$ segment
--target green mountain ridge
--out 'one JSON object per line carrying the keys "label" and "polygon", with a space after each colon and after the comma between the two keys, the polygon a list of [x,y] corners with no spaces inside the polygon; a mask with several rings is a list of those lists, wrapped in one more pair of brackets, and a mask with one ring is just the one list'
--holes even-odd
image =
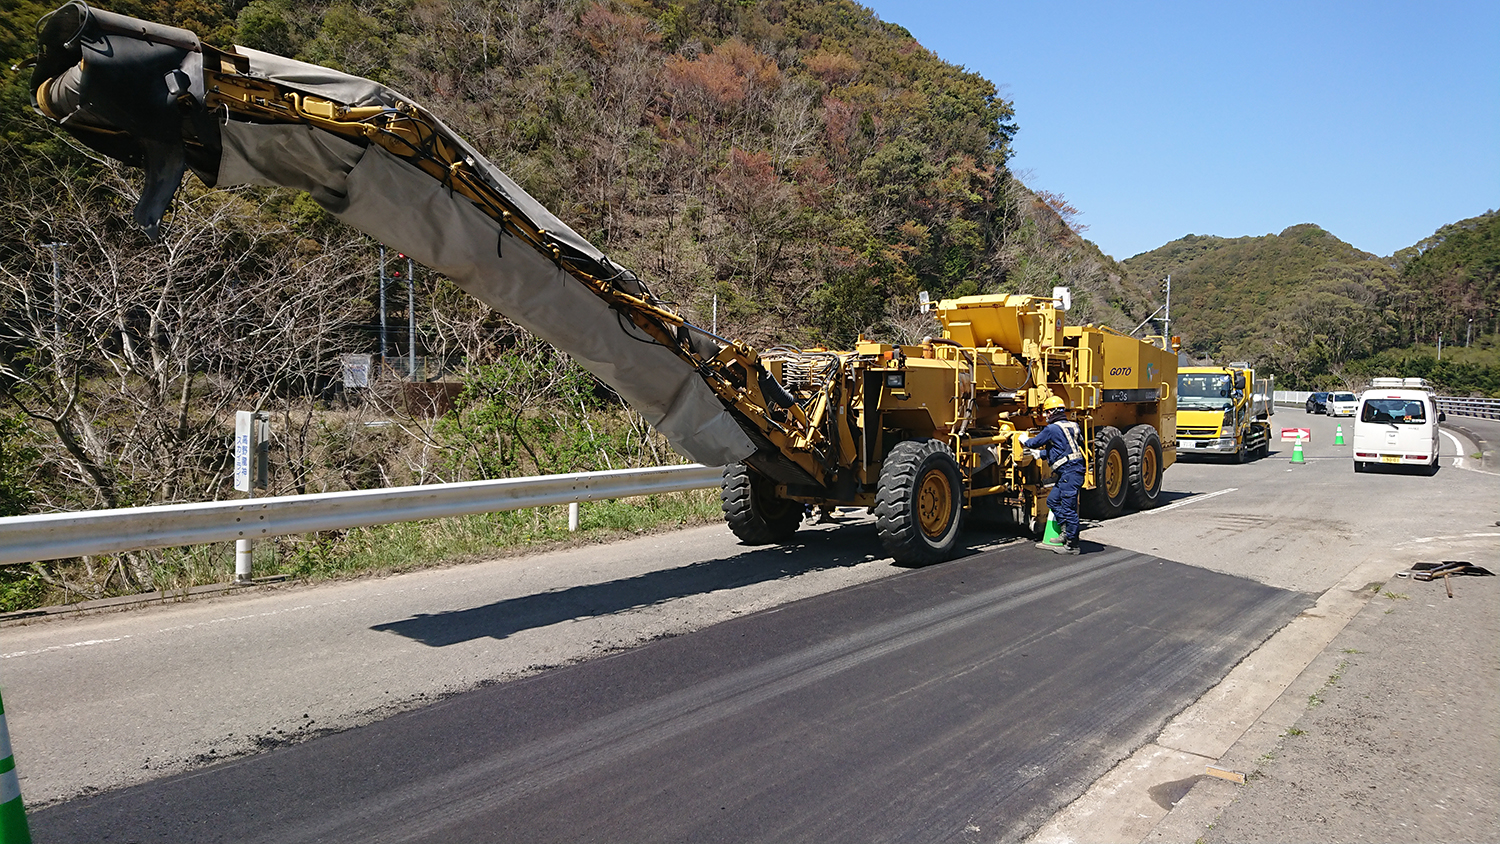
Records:
{"label": "green mountain ridge", "polygon": [[[1402,368],[1393,374],[1432,375],[1439,361],[1421,350],[1446,338],[1449,347],[1467,341],[1483,350],[1494,348],[1500,313],[1500,212],[1491,211],[1442,227],[1430,237],[1387,258],[1360,250],[1312,222],[1291,226],[1277,234],[1231,238],[1191,234],[1121,262],[1136,288],[1151,288],[1170,275],[1172,284],[1172,333],[1181,337],[1184,351],[1196,359],[1245,359],[1279,375],[1288,388],[1354,385],[1365,376]],[[1467,364],[1476,371],[1457,371],[1451,363],[1442,373],[1456,390],[1488,392],[1500,390],[1500,367],[1480,361]]]}

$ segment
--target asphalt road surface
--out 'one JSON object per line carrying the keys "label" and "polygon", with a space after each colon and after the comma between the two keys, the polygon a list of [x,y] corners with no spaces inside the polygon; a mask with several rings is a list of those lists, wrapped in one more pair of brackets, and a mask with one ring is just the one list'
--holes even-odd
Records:
{"label": "asphalt road surface", "polygon": [[[947,841],[1012,839],[1046,818],[1312,600],[1307,596],[1103,546],[1063,564],[1051,553],[1023,546],[987,553],[808,599],[603,659],[480,691],[330,738],[39,812],[33,821],[39,838],[49,841],[440,842]],[[431,637],[432,623],[420,621],[402,634]]]}
{"label": "asphalt road surface", "polygon": [[[969,557],[928,569],[902,570],[884,559],[867,519],[803,529],[793,546],[750,550],[717,525],[613,544],[321,586],[247,590],[225,598],[0,627],[0,673],[22,784],[40,841],[252,839],[281,829],[275,840],[342,840],[369,817],[386,821],[368,840],[461,840],[483,828],[482,840],[776,836],[879,839],[887,825],[976,840],[1012,839],[1033,827],[1185,706],[1299,605],[1367,572],[1380,583],[1418,559],[1495,559],[1500,490],[1495,474],[1447,466],[1434,477],[1402,473],[1352,474],[1347,447],[1332,446],[1333,420],[1282,412],[1277,425],[1314,428],[1305,463],[1291,464],[1289,445],[1251,465],[1179,464],[1166,474],[1167,506],[1089,527],[1083,537],[1092,553],[1073,560],[1040,557],[995,535],[972,534]],[[1254,593],[1292,602],[1251,624],[1205,615]],[[1445,464],[1478,447],[1444,435]],[[1207,602],[1176,593],[1187,584],[1214,584]],[[545,788],[505,787],[511,766]],[[1160,662],[1180,667],[1164,680],[1148,674]],[[1154,634],[1170,654],[1137,649]]]}

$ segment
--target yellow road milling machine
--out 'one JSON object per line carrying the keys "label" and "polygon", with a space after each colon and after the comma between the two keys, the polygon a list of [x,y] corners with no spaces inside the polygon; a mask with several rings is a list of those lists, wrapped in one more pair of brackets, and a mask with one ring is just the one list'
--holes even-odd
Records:
{"label": "yellow road milling machine", "polygon": [[732,531],[748,544],[783,542],[798,528],[808,505],[869,507],[888,553],[903,564],[929,563],[952,555],[966,515],[1008,520],[1034,533],[1045,519],[1050,473],[1020,442],[1043,423],[1042,402],[1061,395],[1093,444],[1083,505],[1097,519],[1155,505],[1175,453],[1176,355],[1103,327],[1065,325],[1062,303],[1051,297],[991,295],[941,301],[936,307],[943,335],[907,347],[860,341],[850,351],[775,349],[763,353],[693,325],[652,294],[646,283],[582,238],[421,106],[376,82],[249,49],[216,49],[188,31],[97,10],[73,1],[42,19],[31,81],[34,108],[85,144],[147,172],[135,219],[154,234],[188,168],[208,186],[275,185],[304,190],[335,217],[436,270],[534,334],[561,349],[613,388],[689,459],[726,467],[722,505]]}

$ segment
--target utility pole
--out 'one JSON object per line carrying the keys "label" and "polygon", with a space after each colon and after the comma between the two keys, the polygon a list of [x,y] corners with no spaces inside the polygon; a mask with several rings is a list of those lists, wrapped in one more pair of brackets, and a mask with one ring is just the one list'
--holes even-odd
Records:
{"label": "utility pole", "polygon": [[406,255],[407,265],[408,312],[408,375],[410,380],[415,380],[416,372],[416,343],[415,320],[414,266],[413,260]]}
{"label": "utility pole", "polygon": [[386,250],[382,244],[379,248],[379,318],[380,340],[379,344],[382,368],[388,355],[387,314],[386,305],[387,280],[386,269]]}
{"label": "utility pole", "polygon": [[1163,288],[1165,292],[1165,308],[1163,320],[1163,335],[1169,346],[1171,341],[1170,328],[1170,304],[1171,282],[1171,276],[1169,273],[1163,283]]}
{"label": "utility pole", "polygon": [[71,244],[64,242],[54,242],[41,245],[51,250],[52,255],[53,277],[54,333],[55,338],[60,339],[62,334],[62,308],[60,284],[60,271],[59,248]]}

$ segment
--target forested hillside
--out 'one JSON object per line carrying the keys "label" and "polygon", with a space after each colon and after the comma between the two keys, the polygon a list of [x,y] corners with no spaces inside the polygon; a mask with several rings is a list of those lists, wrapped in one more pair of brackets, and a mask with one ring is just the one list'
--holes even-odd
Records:
{"label": "forested hillside", "polygon": [[[1004,169],[1015,127],[1012,110],[991,82],[940,60],[900,28],[845,0],[746,2],[434,0],[370,3],[276,0],[212,4],[194,0],[112,0],[99,6],[194,28],[208,40],[229,40],[367,76],[404,91],[431,108],[574,227],[702,319],[717,294],[721,321],[751,341],[846,343],[862,330],[878,333],[907,329],[919,289],[938,297],[996,290],[1037,292],[1070,283],[1083,307],[1078,317],[1124,323],[1143,302],[1110,277],[1108,262],[1076,237],[1052,209],[1067,207],[1060,197],[1032,194]],[[15,60],[40,6],[27,0],[8,19],[7,61]]]}
{"label": "forested hillside", "polygon": [[[1246,359],[1277,375],[1288,389],[1357,386],[1370,375],[1399,374],[1430,377],[1454,392],[1500,393],[1500,369],[1482,353],[1495,348],[1500,315],[1500,214],[1492,212],[1446,226],[1419,244],[1386,258],[1362,252],[1313,224],[1295,225],[1274,236],[1230,238],[1190,235],[1122,262],[1136,281],[1158,281],[1171,274],[1173,333],[1182,336],[1185,350],[1198,358]],[[1434,352],[1441,336],[1450,348],[1446,360],[1439,361]],[[1481,351],[1456,356],[1454,348],[1467,340]]]}

